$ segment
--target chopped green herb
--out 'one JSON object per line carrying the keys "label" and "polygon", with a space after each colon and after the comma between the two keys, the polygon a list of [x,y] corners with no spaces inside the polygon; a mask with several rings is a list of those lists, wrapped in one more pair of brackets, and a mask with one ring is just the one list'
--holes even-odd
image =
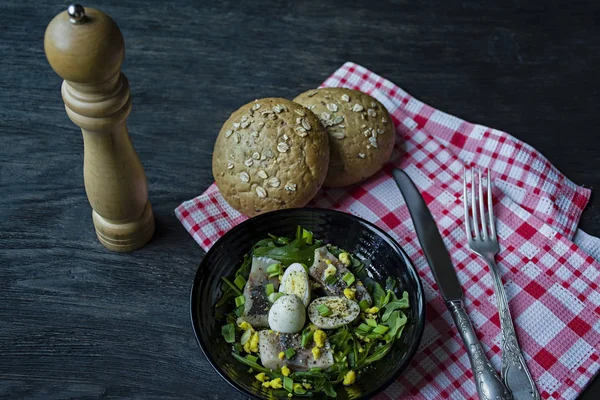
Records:
{"label": "chopped green herb", "polygon": [[290,348],[287,348],[284,353],[286,358],[288,359],[288,360],[293,358],[296,355],[296,351],[294,349]]}
{"label": "chopped green herb", "polygon": [[313,331],[309,330],[305,330],[302,332],[301,341],[301,345],[304,349],[305,348],[311,343],[312,343],[314,334]]}
{"label": "chopped green herb", "polygon": [[243,289],[246,283],[246,279],[243,276],[239,275],[235,278],[234,283],[241,291]]}
{"label": "chopped green herb", "polygon": [[274,294],[274,285],[272,284],[267,284],[265,287],[267,297],[268,296],[270,296],[273,292]]}
{"label": "chopped green herb", "polygon": [[309,274],[310,276],[310,270],[308,266],[306,264],[300,263],[305,270],[308,276]]}
{"label": "chopped green herb", "polygon": [[378,325],[377,324],[376,320],[372,319],[367,319],[364,321],[368,324],[367,325],[373,328],[374,328]]}
{"label": "chopped green herb", "polygon": [[246,301],[245,302],[245,297],[242,295],[237,297],[236,296],[235,301],[236,307],[239,307],[244,305]]}
{"label": "chopped green herb", "polygon": [[316,307],[317,310],[321,316],[326,317],[332,314],[331,310],[325,305],[323,304],[321,304]]}
{"label": "chopped green herb", "polygon": [[334,284],[339,280],[336,275],[330,275],[325,278],[325,283],[330,284],[328,285],[332,285]]}
{"label": "chopped green herb", "polygon": [[235,341],[235,328],[234,324],[228,323],[230,324],[223,325],[222,328],[222,334],[224,338],[227,343],[234,343]]}
{"label": "chopped green herb", "polygon": [[380,334],[382,335],[386,333],[389,329],[390,328],[384,325],[378,325],[373,329],[373,333]]}
{"label": "chopped green herb", "polygon": [[366,333],[370,332],[373,328],[367,324],[361,323],[358,328],[359,331]]}
{"label": "chopped green herb", "polygon": [[293,379],[286,376],[284,376],[283,379],[283,383],[284,389],[288,391],[289,392],[293,392],[293,386],[294,382]]}
{"label": "chopped green herb", "polygon": [[294,384],[293,392],[294,394],[303,395],[307,393],[307,392],[302,386],[298,384]]}
{"label": "chopped green herb", "polygon": [[311,372],[321,372],[322,370],[321,368],[317,367],[313,367],[308,370]]}
{"label": "chopped green herb", "polygon": [[273,292],[275,293],[271,293],[268,297],[269,302],[273,303],[285,294],[278,292]]}
{"label": "chopped green herb", "polygon": [[384,335],[376,333],[371,333],[366,336],[366,337],[371,340],[382,339]]}
{"label": "chopped green herb", "polygon": [[359,306],[362,312],[363,311],[364,311],[370,307],[369,302],[366,300],[362,300],[359,302]]}
{"label": "chopped green herb", "polygon": [[355,277],[353,273],[349,272],[347,272],[342,278],[344,282],[345,282],[347,286],[351,286],[355,281]]}
{"label": "chopped green herb", "polygon": [[242,305],[243,306],[239,306],[234,309],[234,312],[237,317],[240,317],[243,313],[245,307]]}
{"label": "chopped green herb", "polygon": [[247,359],[252,362],[256,362],[255,363],[258,361],[258,357],[254,356],[250,354],[248,354],[247,356],[246,354],[246,359]]}
{"label": "chopped green herb", "polygon": [[275,263],[268,266],[266,271],[270,278],[281,275],[283,272],[283,268],[281,264],[279,263]]}
{"label": "chopped green herb", "polygon": [[302,237],[305,241],[307,245],[312,245],[313,243],[313,233],[305,229],[303,229],[302,232]]}

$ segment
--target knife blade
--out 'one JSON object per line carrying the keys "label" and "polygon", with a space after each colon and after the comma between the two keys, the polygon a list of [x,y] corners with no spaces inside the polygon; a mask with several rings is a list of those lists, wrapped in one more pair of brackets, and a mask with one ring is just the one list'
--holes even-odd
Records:
{"label": "knife blade", "polygon": [[489,361],[477,337],[463,303],[464,293],[460,284],[447,249],[431,213],[420,193],[408,175],[402,170],[396,169],[391,173],[404,198],[413,222],[417,236],[446,305],[450,312],[465,346],[471,365],[477,391],[480,399],[491,399],[510,400],[512,396]]}
{"label": "knife blade", "polygon": [[393,176],[407,204],[417,235],[420,244],[433,273],[439,289],[445,301],[456,300],[462,300],[464,295],[449,254],[445,246],[442,238],[431,214],[423,198],[408,175],[399,169],[393,170]]}

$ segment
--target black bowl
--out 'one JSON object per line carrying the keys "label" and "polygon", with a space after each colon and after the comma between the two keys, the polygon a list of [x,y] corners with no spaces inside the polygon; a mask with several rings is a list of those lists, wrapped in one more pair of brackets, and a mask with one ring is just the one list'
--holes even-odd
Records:
{"label": "black bowl", "polygon": [[[298,224],[315,233],[315,238],[321,239],[372,261],[368,269],[369,276],[383,284],[388,276],[397,278],[408,293],[411,307],[407,310],[408,322],[401,339],[397,341],[385,358],[367,368],[350,390],[337,386],[338,399],[369,399],[396,380],[409,363],[416,351],[423,333],[425,313],[425,299],[419,276],[407,255],[391,237],[371,223],[349,214],[330,210],[302,208],[277,211],[263,214],[245,221],[232,229],[213,245],[202,261],[197,271],[191,293],[191,320],[196,337],[204,354],[215,370],[230,384],[244,394],[252,398],[272,398],[268,389],[262,389],[247,367],[234,360],[231,354],[231,345],[226,343],[220,333],[223,322],[215,319],[215,304],[221,296],[221,277],[232,276],[241,264],[243,257],[259,239],[267,238],[268,232],[279,236],[294,236]],[[326,397],[321,394],[314,396],[315,400]]]}

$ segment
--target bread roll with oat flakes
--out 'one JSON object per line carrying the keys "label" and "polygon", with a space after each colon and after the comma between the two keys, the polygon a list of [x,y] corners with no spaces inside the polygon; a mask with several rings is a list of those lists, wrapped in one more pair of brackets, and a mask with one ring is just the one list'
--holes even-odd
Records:
{"label": "bread roll with oat flakes", "polygon": [[330,140],[330,162],[324,186],[331,187],[341,187],[359,182],[373,175],[380,170],[390,157],[395,143],[395,128],[388,112],[382,104],[372,97],[359,91],[342,88],[324,88],[306,91],[293,100],[305,106],[317,115],[327,131]]}
{"label": "bread roll with oat flakes", "polygon": [[329,161],[329,141],[322,125],[314,114],[299,104],[282,98],[267,98],[254,101],[243,106],[232,114],[222,127],[215,144],[212,164],[215,181],[224,198],[232,207],[245,214],[251,216],[273,210],[304,206],[312,199],[322,185],[326,175]]}

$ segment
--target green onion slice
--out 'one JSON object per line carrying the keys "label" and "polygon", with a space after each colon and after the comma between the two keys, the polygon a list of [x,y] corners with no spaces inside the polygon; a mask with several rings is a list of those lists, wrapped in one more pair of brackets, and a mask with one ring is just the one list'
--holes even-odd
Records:
{"label": "green onion slice", "polygon": [[295,356],[296,352],[294,349],[290,348],[286,350],[285,349],[284,355],[285,353],[286,358],[289,359],[293,358]]}
{"label": "green onion slice", "polygon": [[355,281],[355,277],[353,273],[352,272],[348,272],[343,276],[342,280],[346,283],[347,286],[351,286]]}
{"label": "green onion slice", "polygon": [[237,297],[236,296],[235,301],[236,307],[239,307],[245,305],[245,297],[242,295]]}
{"label": "green onion slice", "polygon": [[321,304],[316,307],[317,309],[317,310],[321,316],[326,317],[332,314],[331,310],[325,305],[323,304]]}

